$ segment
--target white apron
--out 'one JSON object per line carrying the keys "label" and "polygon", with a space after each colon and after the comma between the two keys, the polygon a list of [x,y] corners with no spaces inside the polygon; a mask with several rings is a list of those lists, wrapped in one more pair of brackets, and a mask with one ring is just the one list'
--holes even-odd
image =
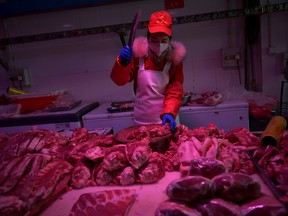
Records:
{"label": "white apron", "polygon": [[163,70],[164,71],[145,70],[144,59],[140,57],[139,62],[139,69],[137,79],[137,88],[135,100],[134,105],[134,120],[135,124],[158,124],[162,123],[160,116],[164,106],[165,91],[167,86],[169,82],[169,70],[171,66],[171,62],[167,62]]}

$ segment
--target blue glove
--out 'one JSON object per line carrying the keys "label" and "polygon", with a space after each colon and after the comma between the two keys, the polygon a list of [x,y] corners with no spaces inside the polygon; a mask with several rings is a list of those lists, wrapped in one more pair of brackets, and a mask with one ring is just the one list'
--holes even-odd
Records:
{"label": "blue glove", "polygon": [[169,124],[171,132],[174,133],[176,128],[176,122],[174,118],[171,114],[164,114],[162,117],[162,126],[163,126],[167,123]]}
{"label": "blue glove", "polygon": [[131,48],[131,46],[130,48],[127,44],[126,46],[122,48],[119,54],[120,61],[121,65],[126,66],[131,62],[133,52]]}

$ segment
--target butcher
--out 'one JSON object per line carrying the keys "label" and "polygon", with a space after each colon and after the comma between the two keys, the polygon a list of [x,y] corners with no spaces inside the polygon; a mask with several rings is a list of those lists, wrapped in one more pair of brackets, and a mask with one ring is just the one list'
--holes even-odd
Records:
{"label": "butcher", "polygon": [[183,61],[186,55],[186,50],[183,44],[172,40],[172,19],[170,14],[165,11],[159,11],[151,14],[148,26],[147,36],[136,38],[132,47],[127,45],[121,49],[119,54],[113,67],[110,76],[112,80],[116,85],[121,86],[133,81],[135,97],[134,106],[134,120],[136,125],[159,124],[169,124],[171,132],[175,132],[178,121],[178,113],[182,102],[183,86]]}

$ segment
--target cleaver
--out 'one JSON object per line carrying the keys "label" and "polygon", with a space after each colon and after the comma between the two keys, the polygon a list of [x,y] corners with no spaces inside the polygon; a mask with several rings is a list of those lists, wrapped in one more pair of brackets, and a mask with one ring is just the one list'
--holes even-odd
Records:
{"label": "cleaver", "polygon": [[[131,48],[133,47],[134,39],[135,39],[136,31],[138,26],[139,20],[141,14],[141,10],[138,10],[133,19],[133,20],[130,33],[129,38],[128,44],[127,45]],[[128,65],[128,62],[122,62],[123,65]]]}
{"label": "cleaver", "polygon": [[141,12],[142,11],[138,10],[134,17],[132,24],[132,25],[129,38],[128,45],[128,46],[132,48],[133,46],[134,41],[136,33],[137,28],[138,26],[139,20],[141,13]]}

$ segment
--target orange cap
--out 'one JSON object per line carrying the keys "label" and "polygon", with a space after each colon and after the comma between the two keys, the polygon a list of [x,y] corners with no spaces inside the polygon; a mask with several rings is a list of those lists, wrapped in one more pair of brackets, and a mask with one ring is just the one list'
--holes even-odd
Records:
{"label": "orange cap", "polygon": [[150,19],[148,26],[148,29],[150,33],[163,32],[170,36],[172,35],[172,19],[169,13],[165,11],[161,11],[151,14]]}

